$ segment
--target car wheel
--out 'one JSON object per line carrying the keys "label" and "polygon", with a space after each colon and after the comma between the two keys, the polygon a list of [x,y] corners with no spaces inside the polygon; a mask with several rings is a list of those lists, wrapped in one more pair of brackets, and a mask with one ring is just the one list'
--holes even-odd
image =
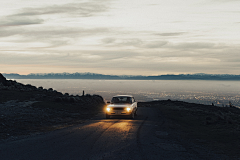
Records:
{"label": "car wheel", "polygon": [[109,119],[110,117],[111,116],[106,114],[106,119]]}
{"label": "car wheel", "polygon": [[131,119],[135,119],[134,118],[135,113],[133,111],[132,114],[130,116]]}
{"label": "car wheel", "polygon": [[135,111],[134,115],[137,116],[137,111]]}

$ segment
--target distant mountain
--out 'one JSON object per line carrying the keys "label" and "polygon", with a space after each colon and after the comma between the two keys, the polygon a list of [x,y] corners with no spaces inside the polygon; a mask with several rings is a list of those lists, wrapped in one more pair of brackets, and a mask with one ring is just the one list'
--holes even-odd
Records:
{"label": "distant mountain", "polygon": [[50,73],[36,74],[32,73],[27,75],[22,75],[14,73],[6,74],[6,73],[1,75],[5,76],[8,79],[95,79],[124,80],[240,80],[240,75],[220,74],[206,74],[202,73],[194,74],[189,74],[169,75],[148,76],[144,76],[138,75],[139,76],[131,75],[107,75],[92,73],[86,72],[88,73],[77,73],[79,72],[73,73],[69,73],[63,72],[65,73]]}

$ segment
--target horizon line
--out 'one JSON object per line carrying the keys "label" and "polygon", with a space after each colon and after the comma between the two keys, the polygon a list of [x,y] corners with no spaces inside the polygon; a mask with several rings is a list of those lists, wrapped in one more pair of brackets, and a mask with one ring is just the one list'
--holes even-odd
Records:
{"label": "horizon line", "polygon": [[206,73],[187,73],[171,74],[167,74],[151,75],[128,75],[124,74],[120,75],[114,74],[104,74],[100,73],[86,72],[59,72],[53,73],[55,72],[51,72],[49,73],[31,73],[27,74],[11,73],[1,73],[4,74],[16,74],[22,76],[36,75],[40,75],[55,74],[65,74],[63,73],[72,74],[77,74],[75,73],[82,74],[94,74],[99,75],[114,76],[144,76],[142,77],[155,76],[176,75],[176,76],[183,75],[232,75],[239,76],[240,74],[228,74],[224,73],[222,74]]}

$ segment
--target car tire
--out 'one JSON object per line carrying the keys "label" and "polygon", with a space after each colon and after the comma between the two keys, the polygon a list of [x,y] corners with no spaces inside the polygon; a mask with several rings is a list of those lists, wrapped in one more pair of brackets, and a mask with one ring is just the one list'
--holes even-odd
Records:
{"label": "car tire", "polygon": [[107,115],[106,113],[106,119],[110,119],[110,115]]}
{"label": "car tire", "polygon": [[137,111],[135,111],[134,116],[137,116]]}
{"label": "car tire", "polygon": [[134,118],[135,113],[133,111],[130,116],[131,119],[135,119]]}

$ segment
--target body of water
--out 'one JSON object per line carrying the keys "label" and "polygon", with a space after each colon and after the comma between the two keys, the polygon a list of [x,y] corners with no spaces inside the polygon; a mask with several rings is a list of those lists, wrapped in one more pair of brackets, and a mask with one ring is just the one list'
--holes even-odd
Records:
{"label": "body of water", "polygon": [[42,87],[47,89],[52,88],[63,93],[67,93],[75,95],[82,95],[83,89],[86,94],[97,94],[102,96],[106,101],[111,99],[112,96],[120,94],[129,94],[134,96],[137,101],[167,100],[167,99],[206,104],[211,104],[213,103],[218,106],[227,105],[231,102],[234,106],[240,106],[240,81],[214,81],[192,80],[94,80],[72,79],[15,79],[19,82],[25,84],[30,84],[38,87],[42,86]]}

